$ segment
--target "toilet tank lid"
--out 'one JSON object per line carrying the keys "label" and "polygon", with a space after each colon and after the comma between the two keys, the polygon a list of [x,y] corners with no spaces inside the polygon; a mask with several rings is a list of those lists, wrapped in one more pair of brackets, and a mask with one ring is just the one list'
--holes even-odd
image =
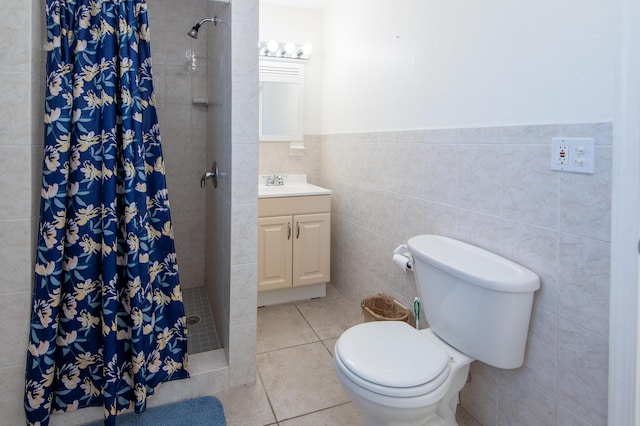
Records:
{"label": "toilet tank lid", "polygon": [[447,237],[435,235],[419,235],[409,239],[407,244],[413,256],[445,272],[481,287],[496,291],[515,293],[533,292],[541,287],[538,275],[526,268],[508,259],[478,247]]}

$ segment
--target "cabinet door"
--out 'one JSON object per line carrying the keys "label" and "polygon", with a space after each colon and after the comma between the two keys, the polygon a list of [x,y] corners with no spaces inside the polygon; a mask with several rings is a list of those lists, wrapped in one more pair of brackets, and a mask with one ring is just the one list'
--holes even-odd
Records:
{"label": "cabinet door", "polygon": [[293,216],[294,223],[293,256],[293,286],[322,283],[323,282],[328,282],[330,278],[330,213],[322,213],[320,214],[298,215]]}
{"label": "cabinet door", "polygon": [[291,287],[292,283],[292,240],[293,236],[292,221],[292,216],[280,216],[276,217],[259,218],[258,226],[259,230],[258,243],[258,291],[269,290]]}

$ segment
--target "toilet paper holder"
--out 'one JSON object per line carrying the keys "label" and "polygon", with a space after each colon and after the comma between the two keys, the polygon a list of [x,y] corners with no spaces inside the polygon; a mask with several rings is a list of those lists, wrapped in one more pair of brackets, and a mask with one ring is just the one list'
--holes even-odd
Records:
{"label": "toilet paper holder", "polygon": [[405,271],[412,271],[414,262],[413,258],[408,248],[405,244],[401,244],[394,250],[393,255],[393,260],[396,265]]}

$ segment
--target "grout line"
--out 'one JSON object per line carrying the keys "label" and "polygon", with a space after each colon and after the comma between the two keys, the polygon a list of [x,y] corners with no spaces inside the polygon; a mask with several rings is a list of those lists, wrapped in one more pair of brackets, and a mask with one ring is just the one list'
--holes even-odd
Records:
{"label": "grout line", "polygon": [[[269,391],[261,375],[259,365],[256,365],[256,370],[257,374],[273,415],[275,422],[268,425],[271,426],[276,426],[281,424],[281,422],[297,419],[316,413],[346,405],[351,404],[351,401],[343,402],[316,410],[305,413],[289,418],[278,419],[275,410],[274,404],[269,395]],[[326,341],[336,339],[334,338],[330,338],[323,340],[319,335],[295,302],[288,303],[293,306],[316,336],[317,341],[303,343],[270,350],[258,353],[257,356],[284,350],[320,343],[329,354],[329,356],[334,357],[330,349],[327,345]]]}
{"label": "grout line", "polygon": [[304,315],[300,309],[299,308],[298,306],[294,301],[293,305],[298,312],[307,324],[309,327],[311,329],[318,340],[318,341],[322,342],[322,340],[316,331],[308,320]]}
{"label": "grout line", "polygon": [[346,401],[348,402],[337,403],[339,404],[329,406],[324,408],[312,411],[292,417],[284,419],[282,419],[282,421],[286,421],[303,418],[311,414],[319,413],[324,411],[336,408],[350,404],[352,404],[352,401]]}
{"label": "grout line", "polygon": [[272,413],[275,420],[275,423],[269,423],[272,425],[274,424],[279,425],[279,421],[276,415],[275,410],[268,391],[260,372],[260,371],[257,364],[256,367],[256,372],[260,382],[260,384],[264,393]]}
{"label": "grout line", "polygon": [[297,344],[280,348],[278,348],[262,352],[260,352],[256,355],[262,355],[289,349],[298,348],[304,346],[320,343],[322,344],[322,343],[321,339],[317,341],[309,342]]}

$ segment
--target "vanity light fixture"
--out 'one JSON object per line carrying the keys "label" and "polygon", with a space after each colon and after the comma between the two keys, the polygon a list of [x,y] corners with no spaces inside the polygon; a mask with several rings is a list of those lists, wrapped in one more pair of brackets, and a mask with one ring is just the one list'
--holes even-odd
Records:
{"label": "vanity light fixture", "polygon": [[298,44],[291,42],[282,43],[275,40],[271,40],[267,42],[259,42],[259,55],[263,57],[309,60],[312,50],[312,45],[308,43],[304,44]]}
{"label": "vanity light fixture", "polygon": [[291,55],[295,52],[296,48],[295,44],[291,42],[289,42],[284,44],[277,52],[277,56],[280,57],[291,57]]}
{"label": "vanity light fixture", "polygon": [[271,40],[267,42],[260,42],[259,44],[260,52],[260,56],[272,56],[276,55],[279,48],[279,43],[275,40]]}
{"label": "vanity light fixture", "polygon": [[306,57],[310,56],[310,55],[312,51],[312,45],[308,43],[307,43],[303,45],[302,46],[299,50],[296,51],[296,57],[300,58],[303,55],[308,56]]}

